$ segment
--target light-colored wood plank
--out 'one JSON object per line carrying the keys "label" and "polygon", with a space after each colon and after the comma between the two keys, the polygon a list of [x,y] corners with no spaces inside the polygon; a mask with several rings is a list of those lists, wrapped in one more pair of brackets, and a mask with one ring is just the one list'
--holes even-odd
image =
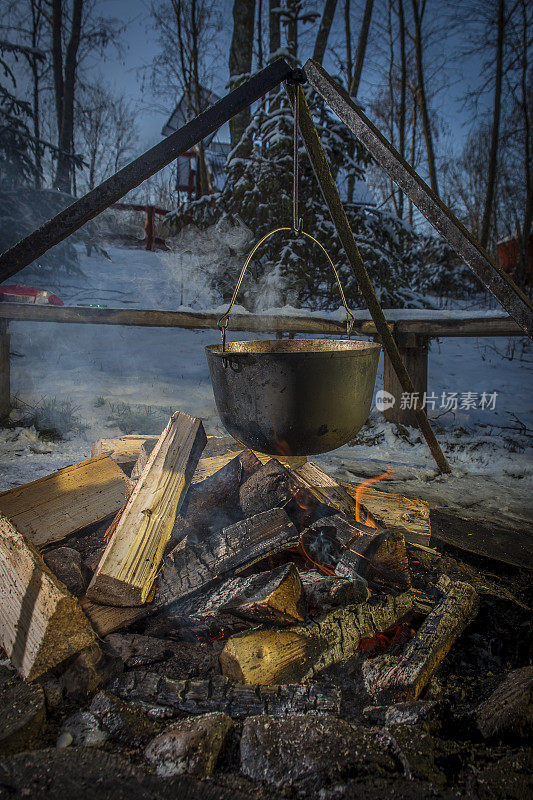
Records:
{"label": "light-colored wood plank", "polygon": [[142,605],[147,599],[158,571],[165,547],[170,538],[176,515],[182,503],[206,441],[206,437],[201,421],[181,412],[176,412],[161,435],[114,529],[87,591],[87,597],[94,602],[122,606]]}
{"label": "light-colored wood plank", "polygon": [[0,493],[0,510],[34,546],[39,547],[58,541],[87,526],[105,519],[123,506],[130,488],[130,482],[126,475],[110,457],[100,456],[70,466],[32,482]]}
{"label": "light-colored wood plank", "polygon": [[[430,508],[427,502],[418,498],[411,498],[377,489],[369,485],[361,491],[361,501],[364,505],[377,519],[382,521],[388,528],[400,531],[404,536],[406,542],[428,546],[431,538]],[[342,482],[342,485],[354,499],[359,484]]]}
{"label": "light-colored wood plank", "polygon": [[32,680],[91,644],[95,641],[95,635],[79,604],[49,570],[38,553],[5,517],[0,516],[0,643],[22,677]]}
{"label": "light-colored wood plank", "polygon": [[94,444],[92,448],[91,456],[96,457],[102,455],[106,455],[110,457],[128,473],[130,473],[138,458],[143,445],[146,441],[151,441],[155,444],[158,437],[138,434],[133,434],[120,437],[98,439]]}

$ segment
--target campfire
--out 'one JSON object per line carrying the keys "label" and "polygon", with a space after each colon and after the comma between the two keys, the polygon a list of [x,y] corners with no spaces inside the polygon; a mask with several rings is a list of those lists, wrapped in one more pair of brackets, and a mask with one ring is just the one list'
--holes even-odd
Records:
{"label": "campfire", "polygon": [[[100,722],[125,702],[143,710],[151,721],[186,714],[179,724],[192,726],[195,717],[217,713],[241,720],[309,714],[340,715],[343,699],[342,685],[330,679],[332,672],[356,660],[360,665],[360,685],[368,700],[368,719],[409,702],[416,720],[427,712],[428,702],[414,708],[436,670],[478,611],[479,596],[471,582],[439,575],[413,581],[412,566],[433,557],[426,504],[374,489],[374,484],[392,477],[392,470],[358,484],[339,483],[306,457],[292,457],[282,443],[277,457],[254,452],[230,437],[206,437],[201,421],[177,411],[160,437],[130,436],[95,443],[92,459],[0,495],[2,538],[0,546],[1,644],[27,687],[56,685],[69,695],[86,696],[108,684],[92,701],[90,715]],[[170,678],[149,670],[176,651],[176,645],[207,649],[213,654],[192,680],[189,672]],[[154,738],[144,756],[159,768],[162,758]],[[77,736],[68,725],[61,735]],[[213,772],[215,758],[203,774]]]}

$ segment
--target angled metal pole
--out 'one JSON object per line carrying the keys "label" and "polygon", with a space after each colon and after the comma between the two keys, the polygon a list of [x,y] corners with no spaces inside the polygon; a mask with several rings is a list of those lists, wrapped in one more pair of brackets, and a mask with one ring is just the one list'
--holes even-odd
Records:
{"label": "angled metal pole", "polygon": [[[291,103],[294,109],[295,92],[299,91],[300,115],[299,129],[316,176],[333,222],[357,281],[368,307],[382,343],[392,364],[404,392],[416,396],[414,385],[402,359],[395,340],[390,330],[382,309],[358,249],[324,151],[322,146],[301,86],[285,85]],[[436,438],[424,409],[417,406],[414,411],[418,424],[441,473],[447,473],[451,471],[447,460]]]}
{"label": "angled metal pole", "polygon": [[269,92],[292,74],[292,69],[283,59],[279,59],[256,74],[191,121],[127,165],[97,187],[73,203],[33,232],[0,255],[0,284],[38,258],[49,249],[63,240],[148,178],[215,131],[236,114]]}
{"label": "angled metal pole", "polygon": [[509,314],[521,327],[529,337],[533,339],[533,304],[521,290],[467,230],[449,209],[364,114],[348,95],[320,65],[310,60],[305,63],[304,72],[309,82],[337,115],[364,145],[389,176],[405,193],[425,217],[464,261]]}

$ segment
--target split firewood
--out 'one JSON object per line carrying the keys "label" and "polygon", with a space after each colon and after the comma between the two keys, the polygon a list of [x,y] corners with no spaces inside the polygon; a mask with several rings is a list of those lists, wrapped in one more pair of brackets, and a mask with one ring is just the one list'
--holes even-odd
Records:
{"label": "split firewood", "polygon": [[95,572],[86,595],[92,601],[113,605],[131,606],[144,604],[149,594],[174,525],[176,514],[182,503],[206,440],[202,422],[179,411],[173,415],[158,441],[133,492],[128,500]]}
{"label": "split firewood", "polygon": [[53,542],[61,540],[73,533],[116,513],[124,504],[130,489],[130,480],[110,457],[101,456],[66,467],[52,474],[0,494],[0,513],[7,517],[30,543],[39,548]]}
{"label": "split firewood", "polygon": [[138,456],[131,471],[131,480],[137,482],[142,474],[150,456],[154,449],[158,441],[157,437],[151,437],[142,442]]}
{"label": "split firewood", "polygon": [[[332,507],[342,514],[352,519],[356,519],[356,502],[340,484],[315,464],[309,461],[301,467],[291,472],[290,476],[294,484],[299,488],[310,492],[324,505]],[[366,522],[366,512],[365,508],[360,508],[361,521]]]}
{"label": "split firewood", "polygon": [[153,612],[150,602],[141,606],[125,607],[116,607],[92,602],[85,596],[80,601],[83,611],[90,622],[93,629],[99,637],[103,637],[110,633],[127,627],[137,621],[144,618]]}
{"label": "split firewood", "polygon": [[214,533],[201,543],[188,543],[182,547],[178,545],[165,559],[157,582],[156,603],[162,606],[167,606],[177,601],[210,588],[223,577],[239,573],[269,556],[298,544],[299,536],[287,515],[282,509],[275,508],[224,528],[220,533]]}
{"label": "split firewood", "polygon": [[318,553],[315,560],[334,570],[337,576],[355,580],[360,576],[380,588],[407,589],[411,584],[404,538],[399,531],[390,531],[381,527],[371,528],[341,514],[336,514],[319,520],[302,532],[302,545],[306,551],[313,549],[309,556],[313,557],[314,547],[320,547],[323,542],[325,554]]}
{"label": "split firewood", "polygon": [[[364,488],[362,495],[364,506],[377,520],[385,520],[388,530],[398,530],[403,535],[407,543],[429,546],[431,537],[431,528],[429,504],[422,499],[407,497],[398,494],[376,489],[372,485]],[[341,485],[354,500],[358,488],[356,484],[341,482]]]}
{"label": "split firewood", "polygon": [[317,673],[335,663],[344,662],[356,653],[361,638],[370,637],[389,628],[408,613],[421,608],[411,591],[400,595],[349,606],[329,612],[321,622],[282,630],[260,629],[235,634],[229,638],[220,656],[222,674],[236,681],[265,685],[288,682],[302,682],[312,679]]}
{"label": "split firewood", "polygon": [[0,516],[0,642],[14,666],[25,679],[32,680],[94,642],[95,635],[79,604],[49,570],[39,554],[24,538],[8,520]]}
{"label": "split firewood", "polygon": [[302,570],[300,576],[309,610],[327,611],[342,606],[366,601],[370,595],[368,588],[367,581],[361,577],[357,580],[322,574],[314,570]]}
{"label": "split firewood", "polygon": [[126,474],[130,475],[145,442],[157,442],[157,436],[133,434],[120,437],[108,438],[103,438],[96,441],[92,448],[91,456],[94,457],[105,455],[113,459],[123,470]]}
{"label": "split firewood", "polygon": [[475,714],[477,727],[485,739],[496,736],[527,739],[533,732],[533,666],[528,666],[513,670],[509,673],[490,696],[477,707]]}
{"label": "split firewood", "polygon": [[174,680],[149,672],[135,670],[121,675],[111,683],[109,689],[124,700],[141,703],[145,709],[151,706],[156,713],[158,709],[171,709],[189,714],[201,714],[220,710],[235,719],[262,714],[277,716],[293,713],[306,713],[313,712],[338,714],[340,710],[341,693],[338,688],[324,684],[296,685],[238,685],[222,676],[213,677],[206,680]]}
{"label": "split firewood", "polygon": [[225,617],[231,615],[258,623],[269,623],[279,625],[291,625],[304,621],[306,608],[303,589],[299,574],[294,564],[288,563],[267,571],[245,577],[236,577],[225,581],[208,593],[193,597],[183,603],[174,604],[169,613],[176,622],[181,618],[182,624],[192,626],[196,629],[203,627],[226,629],[227,625]]}
{"label": "split firewood", "polygon": [[454,643],[466,627],[476,616],[479,604],[478,596],[474,588],[469,584],[461,582],[453,582],[448,592],[429,614],[415,636],[406,646],[401,656],[397,657],[387,654],[365,661],[363,665],[363,674],[366,688],[371,695],[381,703],[399,702],[417,699],[427,684],[434,672],[445,657]]}

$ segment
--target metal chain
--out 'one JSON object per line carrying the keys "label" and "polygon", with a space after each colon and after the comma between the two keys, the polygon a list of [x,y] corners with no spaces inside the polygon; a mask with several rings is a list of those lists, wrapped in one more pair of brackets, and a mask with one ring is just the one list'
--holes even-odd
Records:
{"label": "metal chain", "polygon": [[299,142],[299,120],[300,98],[300,88],[296,85],[294,119],[293,142],[293,215],[292,228],[294,235],[299,235],[303,229],[303,219],[299,217],[299,197],[298,193],[299,175],[299,154],[298,150]]}

